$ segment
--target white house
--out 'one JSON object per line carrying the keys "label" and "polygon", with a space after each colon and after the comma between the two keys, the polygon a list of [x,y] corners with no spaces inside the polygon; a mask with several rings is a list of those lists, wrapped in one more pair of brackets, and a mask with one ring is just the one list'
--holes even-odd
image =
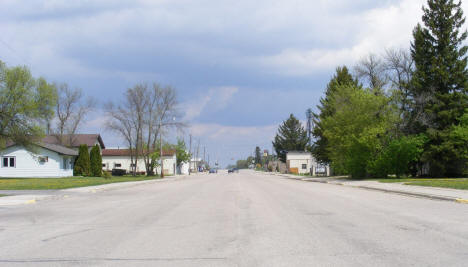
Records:
{"label": "white house", "polygon": [[[132,171],[130,151],[129,149],[102,149],[102,158],[103,170],[107,171],[111,171],[113,169],[125,169],[129,173]],[[176,175],[176,154],[174,150],[169,150],[167,151],[163,151],[163,159],[164,175]],[[137,163],[137,167],[136,171],[139,173],[145,173],[146,169],[143,157],[140,156]],[[160,169],[158,166],[155,171],[160,174]]]}
{"label": "white house", "polygon": [[323,175],[328,176],[330,173],[328,166],[324,166],[318,163],[317,162],[310,152],[298,151],[288,151],[286,157],[286,165],[289,172],[296,172],[300,174],[304,174],[309,173],[314,176],[317,175]]}
{"label": "white house", "polygon": [[6,148],[0,151],[0,177],[39,177],[66,177],[73,176],[73,164],[78,153],[77,151],[58,145],[43,143],[38,143],[32,151],[29,151],[22,146],[13,144],[8,145]]}

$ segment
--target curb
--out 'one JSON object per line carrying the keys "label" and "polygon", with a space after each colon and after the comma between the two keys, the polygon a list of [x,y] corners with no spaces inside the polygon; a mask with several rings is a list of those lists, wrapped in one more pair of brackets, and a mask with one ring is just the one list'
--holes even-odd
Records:
{"label": "curb", "polygon": [[[322,183],[327,184],[344,186],[348,187],[368,190],[377,191],[388,193],[398,194],[413,197],[423,198],[427,199],[445,201],[454,202],[462,204],[468,204],[468,199],[441,196],[437,195],[432,195],[428,194],[411,192],[398,190],[394,190],[374,187],[366,186],[361,186],[349,185],[342,183],[338,182],[334,182],[322,180],[300,179],[303,181],[307,182]],[[287,177],[293,179],[295,178],[289,177]]]}
{"label": "curb", "polygon": [[169,178],[157,179],[139,181],[131,182],[132,181],[126,182],[120,182],[94,186],[65,189],[61,190],[63,192],[67,192],[90,193],[95,193],[107,191],[115,190],[123,188],[128,188],[140,185],[153,183],[160,182],[175,181],[183,179],[189,177],[186,175],[180,175],[182,176],[177,176],[173,178]]}
{"label": "curb", "polygon": [[134,182],[124,182],[101,185],[94,186],[65,189],[59,190],[62,194],[52,195],[13,195],[2,197],[0,199],[0,207],[5,206],[21,205],[30,204],[35,204],[39,201],[45,200],[60,199],[64,199],[69,197],[68,193],[72,192],[81,193],[95,193],[114,190],[125,188],[128,188],[140,185],[158,182],[176,181],[189,177],[180,175],[180,177],[169,178],[163,179],[157,179],[140,181]]}
{"label": "curb", "polygon": [[[457,202],[457,199],[454,198],[441,196],[418,193],[416,193],[398,190],[392,190],[380,188],[371,187],[367,186],[347,186],[350,187],[359,188],[369,190],[378,191],[387,193],[391,193],[409,196],[423,198],[435,200],[448,201],[452,201]],[[468,205],[468,200],[467,203]]]}

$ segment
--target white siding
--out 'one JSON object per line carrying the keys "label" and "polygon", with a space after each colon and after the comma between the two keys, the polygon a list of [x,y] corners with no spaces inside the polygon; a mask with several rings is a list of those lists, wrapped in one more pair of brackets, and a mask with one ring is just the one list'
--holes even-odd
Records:
{"label": "white siding", "polygon": [[184,175],[189,174],[189,162],[185,163],[181,163],[181,164],[178,169],[178,174],[180,174]]}
{"label": "white siding", "polygon": [[[103,167],[103,171],[104,170],[110,171],[115,168],[120,169],[125,169],[128,173],[131,172],[131,165],[130,167],[131,161],[130,156],[102,156]],[[164,173],[168,175],[176,175],[176,155],[173,156],[167,156],[163,157],[164,163],[163,161],[164,167]],[[143,159],[139,158],[137,166],[137,172],[146,172],[145,164]],[[155,169],[157,173],[160,173],[160,169],[159,167]],[[115,164],[121,164],[121,167],[115,167],[114,168]]]}
{"label": "white siding", "polygon": [[[291,152],[287,154],[287,158],[286,159],[288,164],[288,168],[297,168],[300,174],[310,173],[311,168],[316,165],[315,161],[311,154],[307,153],[299,153]],[[303,165],[305,165],[305,169],[304,170]]]}
{"label": "white siding", "polygon": [[[14,168],[8,167],[3,167],[0,161],[0,177],[39,177],[37,178],[46,177],[66,177],[73,176],[73,167],[74,157],[68,156],[62,156],[55,152],[42,148],[37,148],[37,154],[27,151],[24,147],[18,146],[13,146],[1,151],[0,152],[0,158],[7,157],[16,157],[16,165]],[[40,162],[38,157],[46,157],[48,158],[47,162]],[[64,158],[68,164],[68,168],[64,170],[63,162]]]}
{"label": "white siding", "polygon": [[[102,156],[102,162],[104,166],[103,165],[103,170],[111,171],[113,169],[124,169],[128,172],[131,172],[131,160],[130,156]],[[137,168],[136,172],[145,172],[146,170],[144,160],[141,158],[138,159]],[[115,165],[117,164],[121,164],[121,167],[116,167]]]}
{"label": "white siding", "polygon": [[[288,168],[298,168],[300,174],[310,173],[312,167],[312,175],[316,175],[316,171],[319,166],[315,159],[310,153],[296,152],[290,152],[287,154],[286,161],[287,159]],[[330,172],[329,166],[322,166],[325,167],[325,174],[323,174],[327,176],[331,173]],[[306,169],[302,169],[304,163],[306,165]]]}
{"label": "white siding", "polygon": [[[164,156],[163,158],[163,162],[164,174],[167,175],[176,175],[176,166],[177,162],[176,159],[176,155],[172,155],[174,156]],[[156,169],[156,172],[160,174],[161,173],[161,169],[159,165]]]}

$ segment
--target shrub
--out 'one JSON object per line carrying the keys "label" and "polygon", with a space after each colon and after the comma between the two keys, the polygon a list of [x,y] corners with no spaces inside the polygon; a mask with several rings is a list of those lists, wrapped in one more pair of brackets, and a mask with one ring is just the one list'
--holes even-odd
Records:
{"label": "shrub", "polygon": [[399,179],[401,175],[409,174],[410,170],[409,168],[413,162],[417,162],[420,158],[423,151],[424,144],[427,142],[427,137],[424,135],[420,135],[416,136],[404,136],[398,139],[391,141],[385,148],[382,154],[375,162],[375,167],[376,167],[374,171],[376,174],[380,173],[395,174]]}
{"label": "shrub", "polygon": [[100,177],[102,173],[102,159],[99,146],[97,145],[95,145],[92,149],[90,155],[90,171],[92,176],[96,177]]}
{"label": "shrub", "polygon": [[74,167],[73,172],[74,170],[74,176],[90,176],[90,158],[87,145],[84,144],[79,146],[79,154],[75,161]]}
{"label": "shrub", "polygon": [[106,179],[111,179],[112,177],[111,173],[107,171],[102,171],[102,177]]}

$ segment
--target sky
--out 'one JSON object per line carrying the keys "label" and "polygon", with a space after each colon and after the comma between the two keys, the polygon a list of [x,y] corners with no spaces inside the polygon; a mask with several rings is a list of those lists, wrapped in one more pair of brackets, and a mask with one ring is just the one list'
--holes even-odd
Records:
{"label": "sky", "polygon": [[[200,145],[200,154],[205,146],[211,161],[218,160],[222,167],[253,154],[256,146],[270,150],[279,124],[292,113],[304,122],[306,109],[315,108],[337,66],[346,65],[350,67],[369,53],[380,54],[389,48],[409,48],[412,29],[421,20],[423,0],[231,0],[102,0],[98,1],[82,0],[0,0],[0,59],[10,66],[27,65],[35,77],[42,76],[52,82],[66,83],[97,99],[99,104],[79,130],[83,133],[101,133],[107,147],[125,146],[123,138],[103,128],[105,116],[101,108],[109,101],[122,101],[124,91],[138,83],[157,83],[176,87],[182,119],[190,125],[185,131],[171,134],[168,139],[178,135],[189,143],[189,134],[193,136],[193,147]],[[468,1],[462,5],[466,11]]]}

